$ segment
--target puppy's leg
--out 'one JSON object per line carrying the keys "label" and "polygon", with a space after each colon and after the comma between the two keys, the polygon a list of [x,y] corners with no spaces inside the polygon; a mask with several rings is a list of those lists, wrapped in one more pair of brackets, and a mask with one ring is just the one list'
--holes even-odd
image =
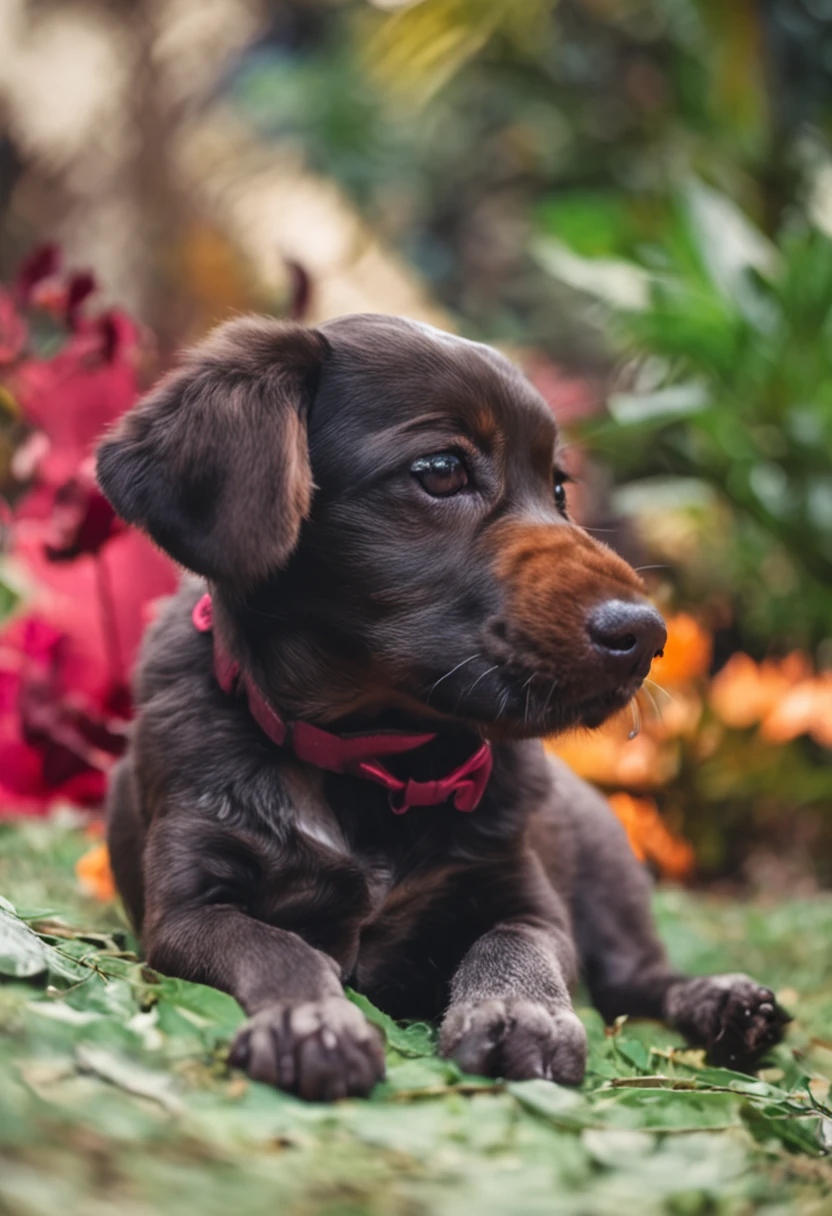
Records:
{"label": "puppy's leg", "polygon": [[792,1017],[779,1006],[772,991],[745,974],[735,973],[705,977],[684,978],[668,985],[662,1011],[663,1018],[693,1043],[705,1047],[712,1063],[739,1071],[753,1071],[762,1055],[782,1039],[785,1027]]}
{"label": "puppy's leg", "polygon": [[232,993],[252,1017],[235,1038],[229,1062],[246,1070],[253,1079],[275,1085],[309,1100],[330,1101],[350,1095],[366,1095],[384,1074],[384,1055],[379,1035],[357,1008],[345,998],[335,962],[294,934],[259,922],[234,909],[216,907],[166,919],[158,929],[148,953],[151,964],[169,973],[209,983]]}
{"label": "puppy's leg", "polygon": [[[671,1025],[697,1046],[705,1047],[712,1062],[739,1070],[752,1069],[759,1056],[781,1039],[788,1016],[778,1005],[771,991],[742,973],[690,979],[672,969],[656,933],[651,912],[649,879],[631,851],[623,829],[603,798],[572,775],[557,774],[559,804],[568,807],[568,828],[576,842],[574,873],[572,877],[572,909],[579,954],[594,1003],[609,1023],[620,1015],[655,1018]],[[543,843],[546,832],[538,833],[538,852],[549,869]]]}
{"label": "puppy's leg", "polygon": [[149,964],[167,974],[217,987],[232,994],[251,1017],[235,1039],[230,1059],[253,1077],[314,1101],[367,1094],[384,1073],[384,1055],[379,1033],[344,995],[337,962],[295,934],[257,920],[243,910],[255,896],[251,879],[258,869],[257,842],[211,827],[171,813],[151,826],[145,858],[146,898],[145,943]]}
{"label": "puppy's leg", "polygon": [[485,880],[480,897],[495,909],[497,923],[471,946],[452,979],[450,1004],[441,1027],[440,1046],[442,1053],[453,1058],[468,1072],[514,1079],[544,1078],[575,1085],[582,1080],[586,1062],[586,1034],[569,1001],[569,985],[575,980],[576,960],[567,911],[555,896],[535,858],[529,855],[508,875],[507,868]]}
{"label": "puppy's leg", "polygon": [[145,826],[141,816],[139,797],[134,774],[132,757],[129,753],[121,759],[111,774],[107,802],[107,820],[106,835],[110,859],[117,886],[126,910],[137,932],[141,933],[144,911],[144,900],[141,862],[144,846]]}

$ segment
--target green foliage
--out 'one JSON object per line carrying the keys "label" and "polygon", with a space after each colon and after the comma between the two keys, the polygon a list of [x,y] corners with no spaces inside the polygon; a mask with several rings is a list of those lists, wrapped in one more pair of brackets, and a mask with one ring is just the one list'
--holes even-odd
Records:
{"label": "green foliage", "polygon": [[8,617],[18,602],[18,596],[15,590],[7,583],[2,580],[2,568],[0,568],[0,623]]}
{"label": "green foliage", "polygon": [[[588,1079],[578,1092],[539,1081],[504,1084],[467,1076],[435,1055],[431,1028],[399,1026],[354,996],[387,1035],[388,1077],[369,1101],[311,1107],[229,1071],[224,1054],[243,1013],[231,998],[208,988],[162,978],[142,965],[114,912],[75,894],[70,865],[86,845],[78,829],[44,823],[2,828],[0,886],[12,897],[0,905],[0,1208],[11,1216],[110,1209],[139,1216],[146,1212],[379,1214],[534,1213],[681,1213],[816,1212],[832,1181],[825,1155],[832,1115],[825,1098],[832,1069],[832,966],[825,945],[832,930],[832,905],[827,899],[766,909],[699,901],[670,890],[656,899],[662,927],[677,964],[699,970],[751,968],[781,988],[797,1012],[788,1047],[779,1047],[758,1078],[707,1068],[668,1031],[652,1023],[623,1024],[606,1033],[594,1011],[582,1010],[591,1045]],[[69,922],[48,910],[56,905],[72,910]]]}
{"label": "green foliage", "polygon": [[[609,326],[621,349],[647,359],[631,391],[611,396],[608,418],[589,427],[586,438],[625,484],[656,481],[666,495],[670,478],[683,478],[685,497],[696,482],[703,483],[698,501],[716,504],[701,517],[702,541],[719,575],[710,588],[731,592],[739,608],[738,616],[759,639],[777,636],[783,644],[813,644],[828,636],[832,602],[832,241],[823,233],[797,221],[772,246],[724,196],[693,180],[679,198],[660,238],[636,247],[622,266],[643,290],[642,306],[613,307]],[[604,285],[597,264],[586,265],[584,282],[600,295]],[[537,250],[557,274],[559,248],[542,241]],[[777,576],[760,595],[760,571],[776,570]],[[573,253],[567,267],[577,284],[581,268]],[[720,503],[730,509],[715,528],[714,521]]]}
{"label": "green foliage", "polygon": [[295,142],[318,170],[341,181],[369,215],[375,230],[401,248],[466,325],[487,337],[541,345],[572,360],[600,357],[591,333],[572,319],[573,300],[558,292],[528,257],[525,237],[540,213],[576,221],[591,244],[603,242],[611,216],[607,203],[624,204],[638,233],[667,202],[675,185],[687,172],[705,176],[739,199],[771,232],[803,189],[795,153],[808,123],[820,130],[829,113],[829,23],[816,0],[735,0],[729,5],[700,0],[564,0],[557,4],[530,0],[425,0],[384,13],[359,0],[308,0],[289,38],[277,35],[245,59],[234,81],[234,99],[266,135]]}

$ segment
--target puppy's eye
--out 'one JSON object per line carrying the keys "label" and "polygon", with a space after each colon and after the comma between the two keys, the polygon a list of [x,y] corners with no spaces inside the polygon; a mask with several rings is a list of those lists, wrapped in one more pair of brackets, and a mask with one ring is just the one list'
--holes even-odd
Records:
{"label": "puppy's eye", "polygon": [[411,466],[410,471],[427,493],[434,497],[448,497],[457,493],[468,484],[468,476],[464,465],[460,459],[451,453],[441,453],[417,459]]}
{"label": "puppy's eye", "polygon": [[562,514],[566,514],[567,506],[567,496],[564,482],[556,474],[554,486],[554,499],[556,507]]}

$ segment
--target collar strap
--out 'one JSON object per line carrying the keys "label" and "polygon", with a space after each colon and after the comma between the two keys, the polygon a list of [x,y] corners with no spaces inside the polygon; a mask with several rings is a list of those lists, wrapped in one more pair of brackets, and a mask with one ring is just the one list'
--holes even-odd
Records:
{"label": "collar strap", "polygon": [[[303,721],[287,722],[268,701],[255,682],[225,650],[214,631],[214,672],[220,687],[229,695],[244,693],[251,715],[266,735],[276,745],[290,747],[301,761],[332,772],[361,777],[388,789],[391,810],[400,815],[411,807],[440,805],[451,800],[459,811],[470,812],[479,804],[491,773],[493,758],[490,744],[486,741],[466,761],[444,777],[430,781],[400,780],[381,763],[381,757],[402,754],[415,750],[437,738],[434,733],[411,735],[393,732],[376,734],[337,735]],[[210,594],[206,594],[197,602],[192,615],[193,623],[200,632],[213,632],[212,602]]]}

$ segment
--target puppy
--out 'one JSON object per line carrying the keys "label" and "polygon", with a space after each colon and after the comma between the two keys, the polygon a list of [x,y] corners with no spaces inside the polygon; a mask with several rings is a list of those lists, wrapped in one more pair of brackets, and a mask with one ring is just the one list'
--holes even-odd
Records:
{"label": "puppy", "polygon": [[397,1018],[441,1018],[440,1050],[471,1073],[579,1084],[585,1071],[586,1037],[569,999],[580,971],[605,1020],[623,1014],[663,1019],[727,1066],[747,1068],[780,1037],[786,1017],[770,992],[743,974],[691,979],[671,970],[652,926],[647,881],[604,799],[544,753],[538,738],[575,726],[595,727],[631,700],[665,641],[665,628],[632,568],[571,521],[555,423],[547,405],[517,369],[494,350],[400,318],[359,314],[311,329],[252,317],[219,328],[120,422],[98,450],[99,480],[113,507],[201,580],[187,579],[148,633],[136,681],[137,720],[130,751],[113,775],[109,805],[109,842],[116,881],[154,969],[231,992],[249,1015],[231,1057],[257,1079],[317,1101],[367,1093],[384,1072],[379,1036],[342,991],[347,983]]}

